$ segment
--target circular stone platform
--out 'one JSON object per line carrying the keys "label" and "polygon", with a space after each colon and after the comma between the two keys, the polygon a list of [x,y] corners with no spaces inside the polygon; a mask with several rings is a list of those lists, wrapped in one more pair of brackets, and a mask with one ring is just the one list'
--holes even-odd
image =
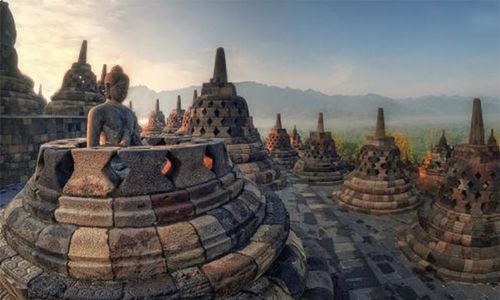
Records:
{"label": "circular stone platform", "polygon": [[[104,147],[85,148],[85,139],[55,141],[41,146],[35,173],[23,189],[4,210],[0,243],[0,283],[15,298],[58,299],[85,299],[202,298],[225,297],[242,291],[258,278],[287,276],[294,274],[296,282],[303,283],[304,261],[302,245],[294,239],[286,243],[289,231],[288,215],[280,199],[271,192],[263,196],[255,184],[239,174],[228,158],[223,142],[217,140],[168,146]],[[274,293],[261,288],[261,294]],[[289,292],[288,297],[297,296]],[[280,294],[287,288],[281,287]]]}

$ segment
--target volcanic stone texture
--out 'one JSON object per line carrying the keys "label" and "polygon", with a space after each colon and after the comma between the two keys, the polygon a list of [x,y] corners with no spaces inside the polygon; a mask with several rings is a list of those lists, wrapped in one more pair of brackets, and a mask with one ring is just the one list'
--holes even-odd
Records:
{"label": "volcanic stone texture", "polygon": [[194,101],[187,133],[196,137],[200,136],[212,138],[222,138],[233,161],[244,174],[251,180],[260,185],[276,188],[281,185],[279,169],[275,168],[272,161],[261,140],[260,135],[254,125],[245,99],[237,95],[235,85],[227,80],[226,62],[223,48],[218,48],[216,57],[213,78],[207,83],[203,83],[201,95]]}
{"label": "volcanic stone texture", "polygon": [[385,214],[402,212],[413,209],[421,203],[421,199],[417,193],[404,167],[400,157],[400,150],[394,143],[394,138],[385,135],[385,123],[382,109],[380,108],[378,112],[377,123],[377,129],[375,135],[368,138],[368,143],[362,147],[357,157],[358,165],[355,170],[348,175],[340,191],[333,194],[333,197],[337,202],[339,206],[358,212],[370,214]]}
{"label": "volcanic stone texture", "polygon": [[500,155],[497,145],[484,145],[484,134],[480,101],[475,98],[469,144],[456,145],[447,166],[444,185],[434,199],[419,209],[417,221],[399,233],[398,243],[403,253],[420,268],[436,273],[441,276],[461,281],[476,282],[497,282],[500,278],[500,203]]}
{"label": "volcanic stone texture", "polygon": [[281,120],[281,116],[279,113],[277,116],[276,124],[270,131],[265,141],[265,148],[269,151],[270,155],[273,160],[275,164],[285,169],[292,169],[296,162],[299,158],[297,152],[291,145],[289,137],[286,129],[282,128]]}
{"label": "volcanic stone texture", "polygon": [[320,185],[326,185],[335,183],[343,180],[345,174],[349,172],[351,168],[349,164],[341,159],[336,151],[335,143],[330,132],[324,131],[323,114],[319,113],[317,130],[310,132],[310,135],[304,146],[304,152],[300,159],[297,161],[293,169],[294,174],[299,176],[308,183]]}
{"label": "volcanic stone texture", "polygon": [[[273,193],[262,194],[256,185],[240,175],[229,160],[222,141],[190,143],[172,146],[102,147],[85,148],[84,140],[60,140],[45,144],[41,148],[35,172],[22,191],[12,201],[3,212],[2,233],[0,237],[0,283],[10,294],[20,298],[52,299],[56,298],[75,299],[186,298],[200,296],[205,298],[226,297],[240,292],[269,277],[275,281],[303,282],[304,255],[300,241],[289,238],[289,218],[281,200]],[[270,284],[254,292],[263,295],[298,296],[303,289],[290,291],[286,286],[277,290],[275,285]],[[293,280],[288,270],[295,270]]]}
{"label": "volcanic stone texture", "polygon": [[91,67],[87,62],[87,41],[84,40],[82,43],[78,61],[72,64],[71,68],[67,71],[63,79],[61,88],[52,96],[51,100],[45,109],[45,113],[51,115],[87,116],[90,109],[95,106],[104,102],[104,97],[99,91],[97,86],[96,75],[92,72]]}

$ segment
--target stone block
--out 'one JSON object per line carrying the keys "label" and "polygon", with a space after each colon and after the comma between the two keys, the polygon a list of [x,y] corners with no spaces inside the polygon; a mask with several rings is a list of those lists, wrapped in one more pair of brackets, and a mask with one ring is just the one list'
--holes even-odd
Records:
{"label": "stone block", "polygon": [[163,249],[165,258],[166,258],[168,270],[174,270],[184,268],[202,263],[205,259],[204,249],[201,244],[200,240],[195,230],[191,224],[187,222],[180,222],[170,225],[157,227],[157,229]]}
{"label": "stone block", "polygon": [[104,198],[108,196],[114,191],[119,180],[118,176],[110,165],[111,160],[119,148],[113,147],[102,147],[100,148],[89,148],[75,149],[71,150],[74,161],[74,172],[65,186],[63,190],[64,194],[73,196],[90,197],[99,197]]}
{"label": "stone block", "polygon": [[113,203],[114,215],[114,225],[117,227],[144,227],[153,225],[156,221],[156,216],[152,207],[150,195],[145,196],[125,197],[115,198]]}
{"label": "stone block", "polygon": [[75,227],[70,225],[65,225],[53,224],[55,225],[50,225],[44,228],[39,235],[35,245],[36,245],[33,255],[34,259],[40,264],[49,270],[65,274],[67,273],[67,267],[69,247],[70,240],[72,235],[75,230]]}
{"label": "stone block", "polygon": [[213,159],[213,166],[212,170],[218,177],[224,175],[230,171],[229,158],[223,142],[216,143],[208,143],[206,150],[206,155]]}
{"label": "stone block", "polygon": [[154,227],[149,227],[145,228],[127,228],[121,229],[117,228],[109,230],[109,236],[110,256],[114,274],[117,279],[134,278],[148,278],[152,276],[166,271],[166,265],[163,256],[163,251],[156,231]]}
{"label": "stone block", "polygon": [[89,228],[83,227],[77,229],[72,236],[68,256],[70,260],[68,266],[69,274],[75,278],[86,279],[111,280],[113,277],[110,255],[110,250],[108,244],[108,230],[100,228]]}
{"label": "stone block", "polygon": [[254,278],[257,274],[257,266],[250,257],[236,253],[231,253],[217,260],[211,262],[203,266],[202,270],[205,274],[214,288],[216,295],[220,297],[228,296],[236,292]]}
{"label": "stone block", "polygon": [[197,267],[193,267],[180,270],[171,274],[179,291],[179,295],[181,299],[213,299],[213,289],[208,279],[204,273]]}
{"label": "stone block", "polygon": [[190,202],[193,203],[197,215],[201,214],[212,209],[221,205],[229,200],[229,193],[225,190],[220,187],[220,182],[216,180],[211,180],[211,181],[194,186],[186,189],[188,190]]}
{"label": "stone block", "polygon": [[29,288],[28,297],[30,299],[62,299],[66,290],[73,282],[69,277],[62,276],[55,273],[42,273],[41,275],[35,278],[29,282],[28,287]]}
{"label": "stone block", "polygon": [[242,254],[252,258],[258,266],[258,277],[268,270],[275,258],[277,253],[276,251],[277,249],[272,248],[270,244],[258,242],[250,242],[249,244],[238,252]]}
{"label": "stone block", "polygon": [[178,299],[179,297],[177,289],[173,280],[171,276],[167,274],[160,274],[146,280],[142,280],[138,279],[132,280],[127,281],[124,288],[124,295],[123,299],[131,300],[132,299]]}
{"label": "stone block", "polygon": [[158,223],[163,224],[182,220],[186,220],[193,216],[194,212],[194,208],[193,204],[189,200],[189,196],[188,192],[184,190],[178,191],[151,195],[151,201],[154,213],[155,213]]}
{"label": "stone block", "polygon": [[174,186],[171,180],[162,173],[162,169],[167,161],[167,156],[168,150],[164,147],[158,147],[140,148],[130,147],[118,151],[118,155],[122,163],[127,169],[127,173],[125,177],[116,192],[117,195],[125,196],[140,195],[169,192],[174,190]]}
{"label": "stone block", "polygon": [[227,236],[225,231],[219,221],[214,216],[204,215],[204,216],[196,218],[189,222],[193,225],[197,232],[201,242],[205,250],[206,259],[210,261],[228,252],[231,248],[231,239]]}
{"label": "stone block", "polygon": [[73,283],[69,288],[67,288],[64,294],[63,299],[72,300],[117,300],[123,298],[123,285],[121,282],[105,281],[96,281],[78,280]]}
{"label": "stone block", "polygon": [[104,227],[109,227],[113,226],[113,214],[112,199],[110,198],[105,199],[99,198],[83,198],[77,197],[61,196],[59,199],[59,207],[55,212],[55,217],[58,222],[63,223],[85,226]]}
{"label": "stone block", "polygon": [[215,173],[210,170],[204,165],[203,160],[205,155],[206,145],[201,144],[199,145],[193,145],[178,147],[175,146],[170,149],[168,157],[171,161],[173,170],[170,176],[172,180],[177,188],[184,188],[203,183],[216,178]]}
{"label": "stone block", "polygon": [[1,270],[17,283],[15,284],[22,289],[24,294],[26,293],[29,282],[38,276],[42,273],[42,269],[39,267],[34,265],[28,261],[18,255],[12,257],[5,260],[1,263]]}
{"label": "stone block", "polygon": [[73,158],[71,154],[71,149],[45,147],[41,147],[34,177],[36,184],[61,193],[63,188],[68,181],[73,171]]}

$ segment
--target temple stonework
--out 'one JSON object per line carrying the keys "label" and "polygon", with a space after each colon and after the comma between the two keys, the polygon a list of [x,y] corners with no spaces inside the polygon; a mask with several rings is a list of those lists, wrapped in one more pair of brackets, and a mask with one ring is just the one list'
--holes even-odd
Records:
{"label": "temple stonework", "polygon": [[188,134],[196,137],[201,136],[206,137],[223,138],[230,156],[244,174],[253,181],[260,185],[276,187],[282,184],[279,177],[280,173],[273,165],[272,161],[264,147],[258,131],[253,125],[253,121],[249,114],[248,106],[245,99],[237,95],[235,85],[228,81],[225,56],[223,48],[218,48],[215,62],[213,78],[207,83],[203,83],[201,94],[194,102],[189,125]]}
{"label": "temple stonework", "polygon": [[343,180],[344,175],[348,173],[351,167],[349,164],[341,159],[336,151],[335,143],[330,132],[324,130],[323,113],[319,113],[318,118],[317,131],[311,131],[309,137],[305,142],[303,154],[293,167],[293,172],[304,180],[312,184],[324,185],[338,182]]}
{"label": "temple stonework", "polygon": [[294,127],[290,135],[289,134],[290,143],[292,146],[299,154],[301,156],[304,150],[304,145],[299,134],[295,125],[294,126]]}
{"label": "temple stonework", "polygon": [[282,127],[281,119],[281,115],[277,113],[276,123],[274,127],[270,131],[265,141],[265,148],[269,151],[270,155],[273,160],[275,164],[285,169],[292,169],[296,162],[299,158],[297,152],[291,145],[289,136],[285,128]]}
{"label": "temple stonework", "polygon": [[467,144],[456,145],[446,167],[445,181],[443,186],[433,200],[418,210],[417,221],[399,233],[398,243],[403,253],[420,268],[436,273],[440,276],[447,277],[460,281],[479,282],[498,282],[500,278],[500,183],[499,179],[500,169],[500,153],[497,145],[485,144],[484,130],[480,100],[474,98],[469,139]]}
{"label": "temple stonework", "polygon": [[[184,113],[182,120],[181,125],[176,132],[176,134],[183,135],[187,134],[189,129],[189,124],[191,120],[192,109],[192,105],[190,106],[188,106]],[[193,93],[193,98],[192,103],[193,105],[195,101],[198,97],[198,96],[196,88]]]}
{"label": "temple stonework", "polygon": [[147,125],[143,128],[142,132],[142,136],[146,137],[149,136],[154,135],[158,135],[162,133],[166,125],[165,122],[165,117],[159,106],[159,99],[156,99],[155,105],[155,109],[154,110],[150,112]]}
{"label": "temple stonework", "polygon": [[357,156],[358,164],[355,170],[347,176],[340,191],[333,194],[333,198],[339,206],[353,211],[371,214],[384,214],[401,212],[413,209],[422,202],[416,191],[407,171],[404,168],[401,160],[399,148],[394,143],[394,138],[385,134],[385,125],[383,109],[379,107],[378,112],[376,130],[375,135],[368,137],[368,142],[362,148]]}
{"label": "temple stonework", "polygon": [[179,95],[178,94],[177,99],[176,107],[172,110],[167,118],[166,123],[166,125],[163,131],[166,133],[174,133],[181,127],[185,111],[181,106],[181,96]]}
{"label": "temple stonework", "polygon": [[14,46],[17,38],[17,33],[14,19],[7,3],[2,1],[0,4],[0,116],[11,115],[19,116],[32,115],[38,115],[42,113],[46,103],[45,99],[36,94],[33,89],[34,85],[33,81],[19,70],[18,65],[18,58],[16,50]]}
{"label": "temple stonework", "polygon": [[51,115],[62,115],[87,116],[89,110],[93,107],[104,102],[104,95],[99,91],[96,80],[96,75],[92,72],[91,67],[87,62],[87,42],[85,39],[82,43],[78,59],[65,74],[61,88],[52,96],[52,100],[45,109],[45,113]]}
{"label": "temple stonework", "polygon": [[448,144],[446,139],[444,129],[440,138],[436,146],[432,146],[430,150],[424,156],[421,166],[419,167],[418,178],[416,182],[418,188],[423,191],[427,191],[431,193],[437,192],[440,187],[444,182],[444,175],[446,164],[451,154],[452,149]]}

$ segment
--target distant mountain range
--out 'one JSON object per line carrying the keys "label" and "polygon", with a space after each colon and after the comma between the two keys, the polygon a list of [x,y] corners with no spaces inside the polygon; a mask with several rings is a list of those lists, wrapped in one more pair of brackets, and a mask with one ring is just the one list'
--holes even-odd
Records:
{"label": "distant mountain range", "polygon": [[[460,122],[466,126],[471,112],[472,98],[468,96],[426,96],[411,98],[392,98],[376,94],[356,95],[329,95],[313,90],[303,90],[291,88],[284,88],[253,82],[235,82],[238,94],[246,99],[255,124],[259,128],[270,128],[274,123],[276,113],[281,112],[284,126],[291,127],[295,124],[300,128],[304,130],[315,128],[317,114],[320,110],[325,113],[325,120],[327,127],[341,129],[357,128],[374,125],[377,107],[384,107],[387,123],[397,125],[442,124],[446,122]],[[128,99],[132,99],[134,110],[143,123],[154,106],[155,99],[160,99],[160,107],[166,116],[176,104],[177,95],[181,95],[183,108],[191,104],[194,88],[201,92],[199,85],[175,90],[157,92],[145,86],[130,87]],[[500,97],[483,97],[482,103],[485,122],[496,128],[500,128]]]}

